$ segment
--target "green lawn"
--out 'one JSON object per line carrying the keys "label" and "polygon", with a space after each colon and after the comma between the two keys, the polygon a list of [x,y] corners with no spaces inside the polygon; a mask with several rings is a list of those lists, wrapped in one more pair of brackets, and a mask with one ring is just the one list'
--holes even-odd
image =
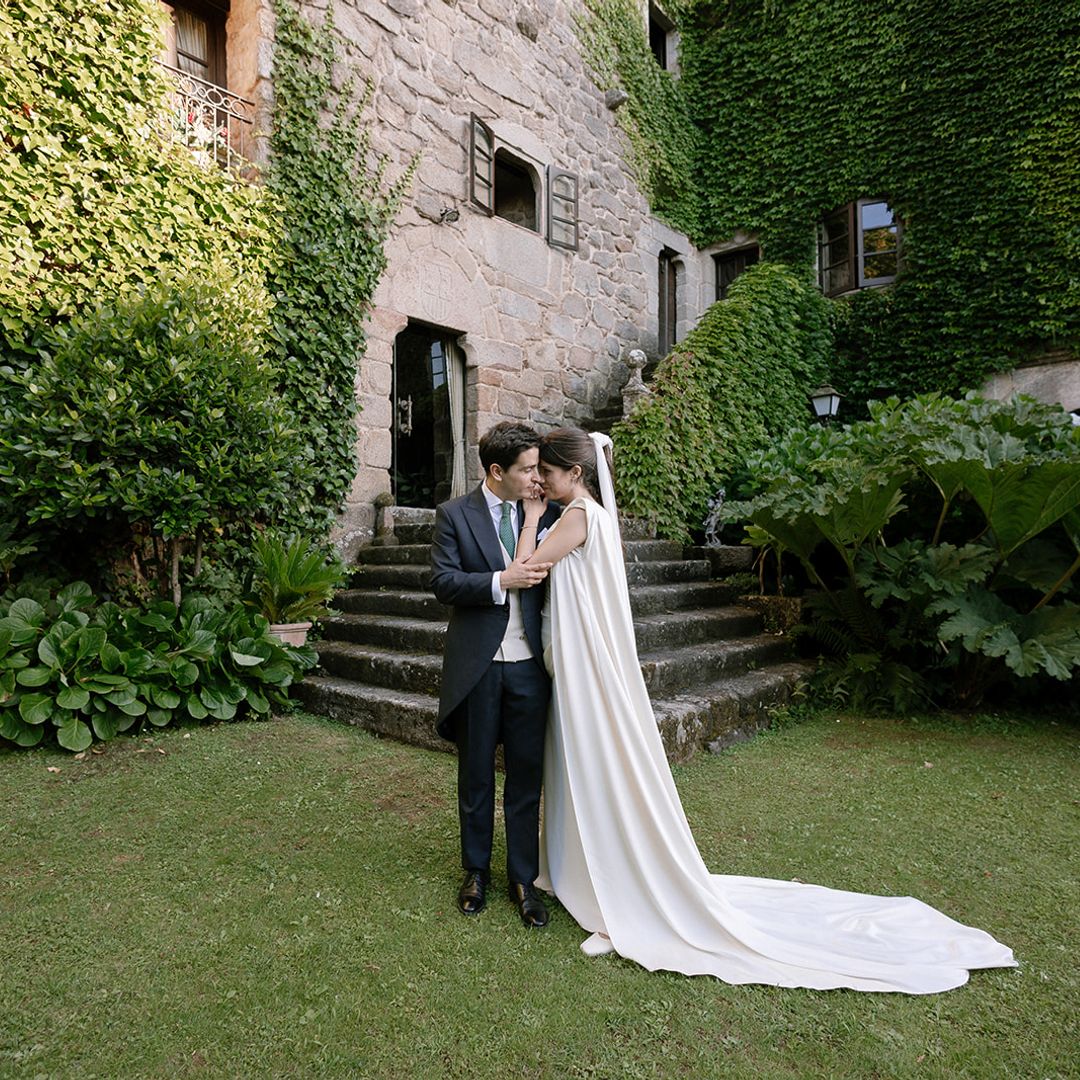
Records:
{"label": "green lawn", "polygon": [[1080,1040],[1077,960],[1078,732],[1069,724],[898,722],[822,714],[716,757],[702,755],[675,775],[707,863],[718,872],[791,878],[869,892],[914,894],[1014,947],[1020,969],[975,973],[966,988],[930,997],[732,987],[711,979],[649,973],[619,958],[587,959],[577,947],[584,936],[559,907],[544,932],[522,929],[501,885],[484,915],[467,921],[453,907],[458,880],[453,758],[397,745],[312,717],[194,728],[117,741],[81,761],[56,751],[0,752],[0,1077],[462,1077],[1076,1077]]}

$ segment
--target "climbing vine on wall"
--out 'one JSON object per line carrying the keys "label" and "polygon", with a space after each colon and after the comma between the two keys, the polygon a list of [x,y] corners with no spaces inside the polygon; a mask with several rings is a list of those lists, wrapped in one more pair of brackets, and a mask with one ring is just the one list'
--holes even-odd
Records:
{"label": "climbing vine on wall", "polygon": [[620,505],[623,511],[649,520],[663,537],[686,541],[704,519],[709,498],[740,471],[750,452],[767,444],[771,437],[806,421],[809,391],[819,382],[827,366],[831,343],[825,300],[812,285],[785,266],[761,262],[735,280],[726,301],[711,306],[694,329],[658,367],[651,393],[615,431]]}
{"label": "climbing vine on wall", "polygon": [[855,0],[790,0],[784,4],[749,0],[694,0],[678,5],[681,74],[676,88],[654,63],[651,74],[640,9],[624,0],[591,0],[582,43],[601,87],[621,84],[631,95],[622,112],[635,156],[655,157],[686,193],[686,198],[658,198],[656,185],[642,184],[656,209],[700,244],[727,240],[738,230],[757,232],[766,256],[807,272],[814,266],[816,224],[824,213],[860,197],[886,197],[904,225],[904,270],[892,288],[865,291],[832,303],[837,352],[831,376],[850,398],[865,399],[887,392],[956,391],[1054,347],[1080,349],[1080,67],[1074,58],[1080,18],[1077,6],[1042,0],[1020,5],[999,0],[902,0],[884,6]]}
{"label": "climbing vine on wall", "polygon": [[[654,213],[694,236],[702,198],[696,183],[697,144],[700,133],[690,120],[682,82],[659,67],[651,51],[637,0],[586,0],[585,10],[578,20],[579,37],[585,57],[601,90],[624,89],[630,97],[616,112],[620,126],[627,137],[628,162]],[[683,6],[681,2],[665,5],[676,16]]]}
{"label": "climbing vine on wall", "polygon": [[282,372],[284,394],[303,431],[305,449],[295,462],[291,516],[296,525],[327,527],[344,501],[356,472],[356,377],[365,342],[364,321],[385,260],[382,241],[412,177],[414,165],[392,184],[385,183],[387,160],[373,154],[363,116],[371,91],[349,73],[339,85],[340,51],[329,7],[323,24],[311,24],[293,0],[273,0],[276,17],[274,78],[275,106],[268,184],[283,205],[284,257],[270,279],[276,303],[273,313],[272,347]]}

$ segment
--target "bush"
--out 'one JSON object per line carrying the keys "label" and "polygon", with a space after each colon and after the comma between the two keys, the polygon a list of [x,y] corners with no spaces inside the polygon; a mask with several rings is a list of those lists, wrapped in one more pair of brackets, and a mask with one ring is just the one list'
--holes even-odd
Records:
{"label": "bush", "polygon": [[287,470],[296,445],[277,388],[277,374],[265,358],[262,336],[267,316],[260,294],[220,269],[216,278],[198,282],[165,280],[135,298],[99,308],[55,329],[32,368],[0,367],[0,486],[18,530],[48,534],[52,547],[77,552],[83,564],[70,569],[82,573],[95,564],[120,563],[137,588],[180,599],[180,555],[185,544],[196,553],[191,568],[196,571],[203,540],[233,522],[279,514],[288,501]]}
{"label": "bush", "polygon": [[930,395],[902,404],[895,399],[870,405],[871,419],[843,428],[794,432],[751,459],[752,499],[724,507],[725,520],[749,520],[759,533],[798,557],[820,592],[807,600],[818,621],[811,632],[840,661],[827,667],[827,679],[837,696],[856,706],[883,705],[902,711],[931,701],[974,707],[998,684],[1013,678],[1047,677],[1066,682],[1080,669],[1080,606],[1076,575],[1080,565],[1080,433],[1062,409],[1020,397],[1008,402],[983,401],[971,395],[961,402]]}
{"label": "bush", "polygon": [[823,378],[829,345],[825,302],[817,290],[784,267],[762,262],[737,278],[727,299],[711,306],[698,325],[656,371],[652,392],[614,432],[618,463],[617,480],[623,512],[648,519],[664,537],[685,541],[704,519],[710,496],[744,466],[748,455],[776,435],[807,418],[809,392]]}
{"label": "bush", "polygon": [[55,592],[44,585],[29,585],[0,599],[0,737],[22,746],[34,746],[50,735],[67,750],[84,751],[96,736],[101,741],[145,723],[161,728],[181,718],[230,720],[244,713],[267,715],[272,708],[286,705],[288,686],[316,660],[312,649],[286,647],[269,633],[266,619],[237,605],[225,609],[204,598],[190,598],[179,607],[161,600],[145,608],[122,609],[111,603],[97,603],[88,585],[78,581]]}

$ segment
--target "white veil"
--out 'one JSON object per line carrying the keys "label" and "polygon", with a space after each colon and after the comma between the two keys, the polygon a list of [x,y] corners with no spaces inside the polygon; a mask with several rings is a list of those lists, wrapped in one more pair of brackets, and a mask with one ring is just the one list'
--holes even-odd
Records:
{"label": "white veil", "polygon": [[617,536],[620,536],[618,513],[612,477],[604,450],[613,446],[612,440],[604,433],[594,432],[588,435],[595,447],[598,482],[603,504],[611,515],[614,522]]}

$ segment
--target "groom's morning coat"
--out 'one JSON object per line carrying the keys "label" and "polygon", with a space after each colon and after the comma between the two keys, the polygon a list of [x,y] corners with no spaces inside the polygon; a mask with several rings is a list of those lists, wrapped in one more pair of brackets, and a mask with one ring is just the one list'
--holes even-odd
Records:
{"label": "groom's morning coat", "polygon": [[[471,493],[440,505],[437,509],[431,559],[431,587],[438,601],[452,608],[445,643],[437,732],[445,739],[455,740],[453,712],[477,684],[497,652],[505,634],[509,618],[509,604],[495,605],[492,601],[492,574],[506,569],[501,546],[482,488],[478,486]],[[547,582],[520,591],[522,618],[535,662],[542,668],[541,615]],[[540,520],[538,532],[552,526],[562,510],[551,503]],[[523,520],[522,505],[518,503],[518,522]]]}

